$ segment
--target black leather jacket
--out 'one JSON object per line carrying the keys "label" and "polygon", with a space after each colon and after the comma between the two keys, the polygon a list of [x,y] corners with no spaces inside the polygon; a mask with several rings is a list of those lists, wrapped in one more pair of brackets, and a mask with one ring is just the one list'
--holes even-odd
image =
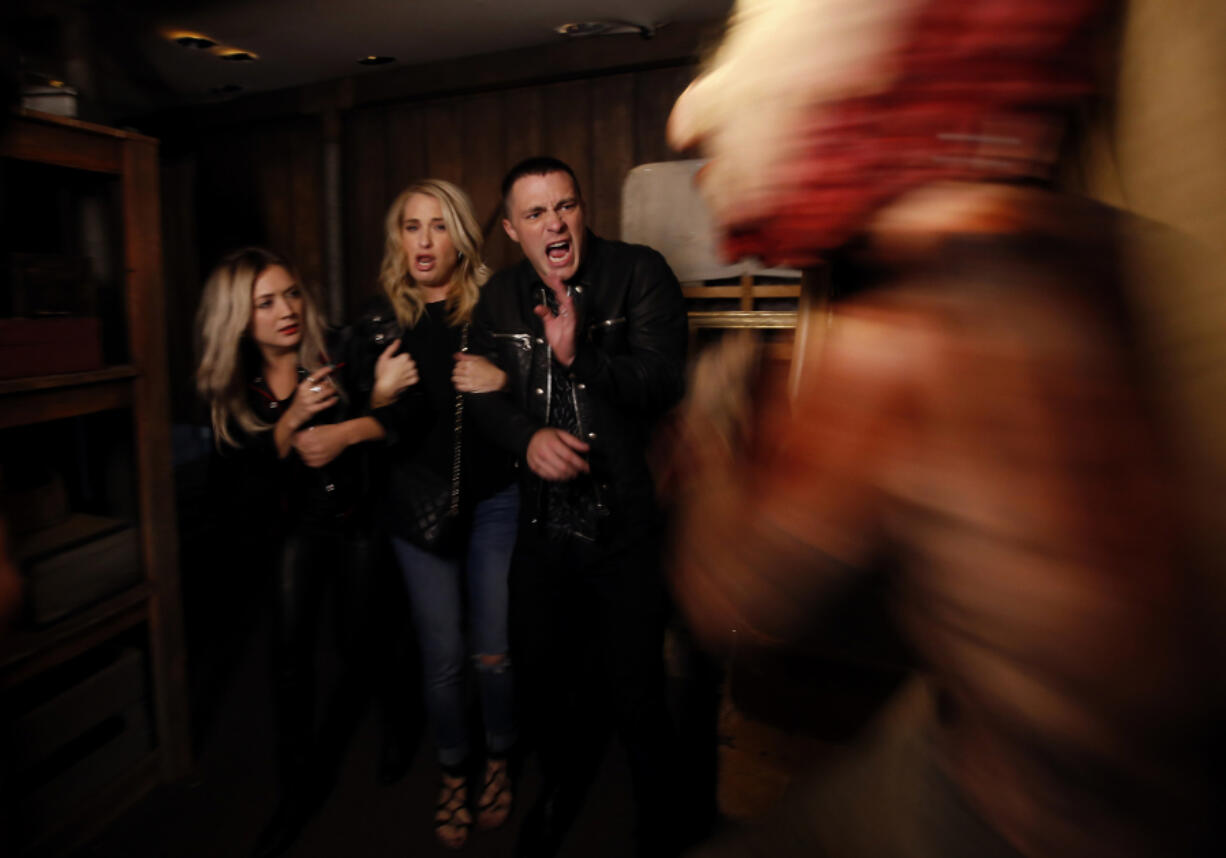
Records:
{"label": "black leather jacket", "polygon": [[[648,247],[603,240],[588,232],[582,266],[569,284],[573,289],[577,319],[576,356],[568,371],[553,361],[541,322],[532,309],[544,301],[544,285],[527,260],[496,275],[485,287],[474,317],[471,351],[491,357],[509,376],[509,392],[469,395],[470,407],[483,431],[522,461],[533,433],[549,424],[550,370],[570,373],[580,432],[591,447],[589,461],[600,504],[617,524],[635,533],[656,523],[654,493],[645,455],[652,427],[683,395],[688,326],[683,298],[676,278],[661,255]],[[531,525],[538,522],[542,481],[522,465],[521,512]]]}
{"label": "black leather jacket", "polygon": [[[372,491],[375,496],[375,518],[390,533],[410,541],[416,535],[408,519],[415,495],[450,483],[453,460],[455,391],[451,381],[453,354],[461,348],[460,328],[434,318],[428,309],[414,328],[403,329],[389,301],[380,295],[372,300],[353,329],[353,363],[358,369],[365,401],[370,399],[378,356],[394,339],[402,341],[397,353],[413,355],[421,380],[400,395],[395,403],[369,411],[387,433],[385,442],[370,449]],[[475,505],[512,484],[517,474],[509,457],[490,443],[465,416],[461,438],[462,489],[460,494],[464,517],[470,515]],[[421,470],[433,472],[438,481],[423,480]]]}
{"label": "black leather jacket", "polygon": [[[249,435],[236,428],[238,444],[233,448],[223,448],[221,471],[237,502],[257,514],[267,528],[285,533],[300,525],[335,523],[344,519],[352,523],[368,517],[368,444],[347,448],[328,464],[318,468],[308,467],[294,451],[284,458],[278,458],[272,429]],[[325,360],[337,366],[334,376],[345,393],[336,404],[312,417],[308,425],[336,424],[366,414],[370,383],[362,385],[356,372],[349,329],[328,331]],[[281,401],[273,393],[262,376],[261,359],[249,340],[245,340],[243,360],[248,376],[247,398],[254,415],[272,427],[291,404],[296,392]],[[298,367],[299,381],[307,375],[307,369]]]}

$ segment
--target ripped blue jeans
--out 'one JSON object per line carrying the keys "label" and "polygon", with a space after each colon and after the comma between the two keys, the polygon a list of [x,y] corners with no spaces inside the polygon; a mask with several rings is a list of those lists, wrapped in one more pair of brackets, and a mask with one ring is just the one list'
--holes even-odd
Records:
{"label": "ripped blue jeans", "polygon": [[[513,485],[476,505],[465,558],[438,556],[393,536],[393,545],[407,588],[422,655],[426,705],[434,726],[440,765],[457,767],[469,757],[469,727],[466,715],[465,675],[466,655],[471,652],[477,676],[486,736],[486,753],[499,756],[510,750],[516,738],[513,717],[513,677],[508,652],[508,573],[516,536],[519,502],[517,485]],[[494,666],[481,664],[480,655],[506,655],[504,663]],[[469,637],[467,647],[463,626],[465,590],[468,602]]]}

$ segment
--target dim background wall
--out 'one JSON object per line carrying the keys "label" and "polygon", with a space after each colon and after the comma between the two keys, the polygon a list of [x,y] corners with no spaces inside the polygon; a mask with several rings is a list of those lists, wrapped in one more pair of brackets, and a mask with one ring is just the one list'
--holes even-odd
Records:
{"label": "dim background wall", "polygon": [[279,120],[207,130],[185,142],[167,140],[162,161],[164,263],[168,313],[173,422],[205,422],[207,418],[192,389],[195,347],[194,319],[205,277],[218,258],[230,249],[253,244],[270,246],[290,256],[301,268],[304,279],[318,287],[324,273],[323,139],[321,122],[312,117],[289,117]]}
{"label": "dim background wall", "polygon": [[694,74],[688,66],[624,73],[434,100],[402,102],[355,110],[343,116],[345,277],[351,315],[373,291],[384,244],[383,223],[390,200],[416,177],[436,177],[455,182],[469,193],[487,238],[486,259],[495,269],[516,260],[517,251],[499,225],[499,184],[508,167],[533,154],[551,154],[571,164],[584,191],[589,225],[601,236],[618,238],[622,183],[628,171],[637,164],[676,157],[665,144],[664,127],[672,103]]}
{"label": "dim background wall", "polygon": [[[618,238],[622,182],[633,165],[678,157],[665,143],[665,123],[673,102],[694,75],[700,35],[696,29],[674,35],[672,42],[648,44],[638,40],[600,45],[568,44],[545,51],[518,51],[256,96],[211,108],[150,118],[141,128],[162,139],[164,244],[174,421],[199,423],[207,420],[192,391],[194,317],[205,276],[222,252],[248,244],[268,245],[294,258],[308,283],[340,298],[333,315],[350,320],[374,293],[383,244],[383,220],[392,198],[416,177],[439,177],[455,182],[470,194],[487,237],[486,258],[495,269],[515,261],[518,252],[500,228],[498,186],[505,171],[520,159],[537,154],[551,154],[571,163],[584,190],[589,226],[605,237]],[[331,257],[327,217],[326,160],[329,146],[339,153],[339,260]]]}

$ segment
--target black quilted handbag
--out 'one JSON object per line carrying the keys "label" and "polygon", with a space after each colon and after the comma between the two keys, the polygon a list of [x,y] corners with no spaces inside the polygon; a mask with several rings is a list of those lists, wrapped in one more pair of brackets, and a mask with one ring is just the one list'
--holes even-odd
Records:
{"label": "black quilted handbag", "polygon": [[[403,483],[408,487],[404,527],[406,536],[418,547],[434,552],[442,552],[454,548],[460,537],[460,500],[462,445],[463,395],[457,391],[455,398],[453,433],[453,451],[450,479],[446,479],[427,467],[418,463],[410,464]],[[466,323],[461,332],[460,351],[466,351],[468,328]]]}
{"label": "black quilted handbag", "polygon": [[406,486],[406,506],[404,510],[403,535],[418,547],[434,552],[444,552],[454,547],[458,539],[459,499],[458,485],[420,464],[407,466],[407,471],[403,476],[403,482]]}

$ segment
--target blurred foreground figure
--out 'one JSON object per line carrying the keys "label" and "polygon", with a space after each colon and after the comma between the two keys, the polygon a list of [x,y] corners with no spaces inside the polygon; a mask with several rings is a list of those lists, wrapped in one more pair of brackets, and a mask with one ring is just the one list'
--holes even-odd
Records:
{"label": "blurred foreground figure", "polygon": [[[678,148],[702,142],[712,157],[704,187],[731,252],[804,265],[838,248],[836,284],[858,293],[835,307],[822,344],[795,356],[799,366],[745,368],[752,355],[744,341],[704,357],[687,405],[679,453],[684,480],[675,573],[676,592],[696,633],[712,647],[788,646],[811,636],[871,570],[891,570],[891,609],[920,666],[917,679],[863,744],[757,830],[709,848],[710,856],[1142,856],[1211,854],[1206,767],[1212,715],[1194,579],[1184,558],[1181,500],[1116,266],[1120,215],[1039,188],[1053,157],[1063,109],[1089,90],[1086,60],[1098,2],[796,0],[774,4],[742,2],[711,71],[681,97],[669,127]],[[736,405],[735,386],[754,393]]]}

